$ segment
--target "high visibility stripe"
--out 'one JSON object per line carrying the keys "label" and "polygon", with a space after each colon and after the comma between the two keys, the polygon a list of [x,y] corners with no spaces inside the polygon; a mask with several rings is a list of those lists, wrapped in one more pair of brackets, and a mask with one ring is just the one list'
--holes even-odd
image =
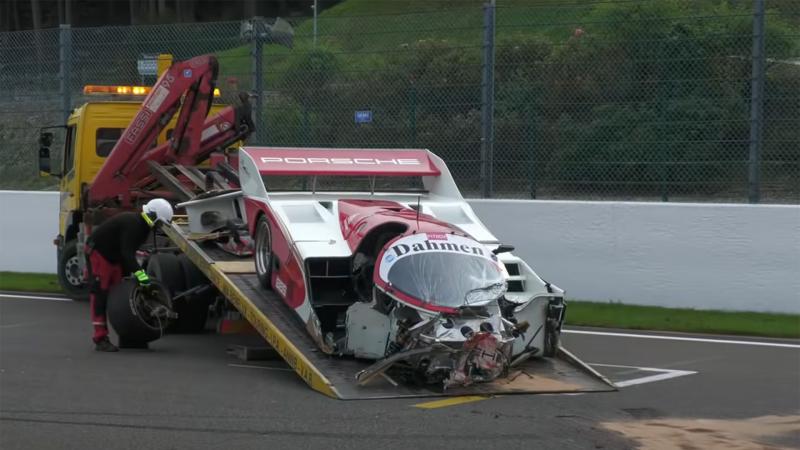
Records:
{"label": "high visibility stripe", "polygon": [[141,214],[143,218],[150,227],[154,227],[154,223],[146,213],[142,212]]}

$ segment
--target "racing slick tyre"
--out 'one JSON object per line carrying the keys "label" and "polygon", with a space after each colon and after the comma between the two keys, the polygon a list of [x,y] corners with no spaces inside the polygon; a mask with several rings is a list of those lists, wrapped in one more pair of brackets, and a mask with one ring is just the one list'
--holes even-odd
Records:
{"label": "racing slick tyre", "polygon": [[57,272],[59,284],[68,295],[75,300],[84,301],[88,300],[89,296],[89,290],[88,285],[84,282],[84,278],[79,263],[77,249],[77,240],[71,240],[65,244],[59,253]]}
{"label": "racing slick tyre", "polygon": [[256,225],[255,240],[255,247],[254,256],[257,276],[260,284],[266,289],[271,290],[271,275],[273,264],[273,255],[271,251],[271,230],[266,216],[262,215],[259,219]]}
{"label": "racing slick tyre", "polygon": [[153,278],[159,281],[166,287],[169,292],[170,296],[176,295],[184,290],[185,284],[184,274],[177,256],[171,253],[158,253],[151,256],[147,265],[147,273]]}
{"label": "racing slick tyre", "polygon": [[164,287],[154,281],[153,295],[145,296],[135,279],[126,278],[112,288],[109,292],[107,306],[107,314],[109,322],[118,335],[121,342],[126,342],[127,346],[142,346],[161,337],[168,325],[168,321],[153,313],[155,309],[164,306],[169,307],[169,296]]}
{"label": "racing slick tyre", "polygon": [[170,332],[183,333],[199,333],[204,331],[207,322],[210,306],[216,298],[216,290],[205,276],[186,255],[182,254],[177,257],[183,275],[185,289],[189,290],[201,286],[208,286],[201,291],[173,301],[174,310],[179,315],[169,330]]}
{"label": "racing slick tyre", "polygon": [[543,355],[546,357],[554,357],[558,352],[560,344],[560,337],[562,325],[564,319],[566,307],[563,299],[553,299],[548,303],[546,311],[544,343]]}

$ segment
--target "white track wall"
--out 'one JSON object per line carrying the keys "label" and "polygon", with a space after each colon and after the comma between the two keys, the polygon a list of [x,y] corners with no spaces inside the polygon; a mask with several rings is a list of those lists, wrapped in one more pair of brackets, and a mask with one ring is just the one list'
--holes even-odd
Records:
{"label": "white track wall", "polygon": [[55,273],[57,268],[56,259],[56,246],[52,243],[58,233],[59,193],[55,192],[0,191],[0,271]]}
{"label": "white track wall", "polygon": [[[470,200],[474,210],[500,240],[516,246],[516,253],[527,261],[542,277],[566,290],[569,298],[599,301],[619,301],[623,303],[705,309],[764,311],[800,313],[800,206],[546,201]],[[0,191],[0,271],[55,273],[56,252],[52,242],[57,233],[59,193],[54,192]]]}
{"label": "white track wall", "polygon": [[545,279],[566,290],[568,298],[601,301],[611,300],[626,303],[689,308],[800,313],[800,206],[767,205],[536,201],[499,201],[475,200],[470,202],[478,215],[500,240],[517,247],[516,253],[523,258]]}

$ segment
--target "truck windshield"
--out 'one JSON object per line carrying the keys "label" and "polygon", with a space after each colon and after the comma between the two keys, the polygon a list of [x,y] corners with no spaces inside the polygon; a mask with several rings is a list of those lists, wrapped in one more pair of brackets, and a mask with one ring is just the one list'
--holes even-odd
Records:
{"label": "truck windshield", "polygon": [[454,308],[471,305],[479,305],[496,299],[506,291],[506,284],[499,267],[492,261],[486,258],[473,255],[448,252],[426,252],[401,258],[394,263],[388,273],[388,280],[394,288],[425,303]]}

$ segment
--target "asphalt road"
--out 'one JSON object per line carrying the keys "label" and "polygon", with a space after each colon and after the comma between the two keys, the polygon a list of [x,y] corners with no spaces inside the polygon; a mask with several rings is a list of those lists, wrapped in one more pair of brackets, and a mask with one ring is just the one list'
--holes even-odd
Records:
{"label": "asphalt road", "polygon": [[[742,448],[800,448],[800,341],[720,338],[769,344],[710,342],[596,334],[585,328],[564,335],[565,346],[613,380],[625,386],[617,392],[595,394],[506,396],[430,409],[414,407],[433,399],[349,401],[332,400],[310,389],[280,361],[242,362],[225,353],[226,347],[241,338],[210,334],[190,336],[170,335],[153,344],[151,351],[131,350],[111,355],[92,352],[87,303],[11,298],[0,295],[0,449],[118,449],[278,448],[458,448],[592,449],[667,448],[655,433],[668,430],[676,448],[731,448],[729,437]],[[778,433],[756,432],[751,446],[737,432],[746,432],[745,419],[776,415],[783,421]],[[611,430],[633,424],[647,425],[654,436],[644,438]],[[709,419],[724,419],[732,430],[717,432]],[[675,425],[682,419],[692,419],[690,428]],[[693,336],[660,334],[655,335],[688,339]]]}

